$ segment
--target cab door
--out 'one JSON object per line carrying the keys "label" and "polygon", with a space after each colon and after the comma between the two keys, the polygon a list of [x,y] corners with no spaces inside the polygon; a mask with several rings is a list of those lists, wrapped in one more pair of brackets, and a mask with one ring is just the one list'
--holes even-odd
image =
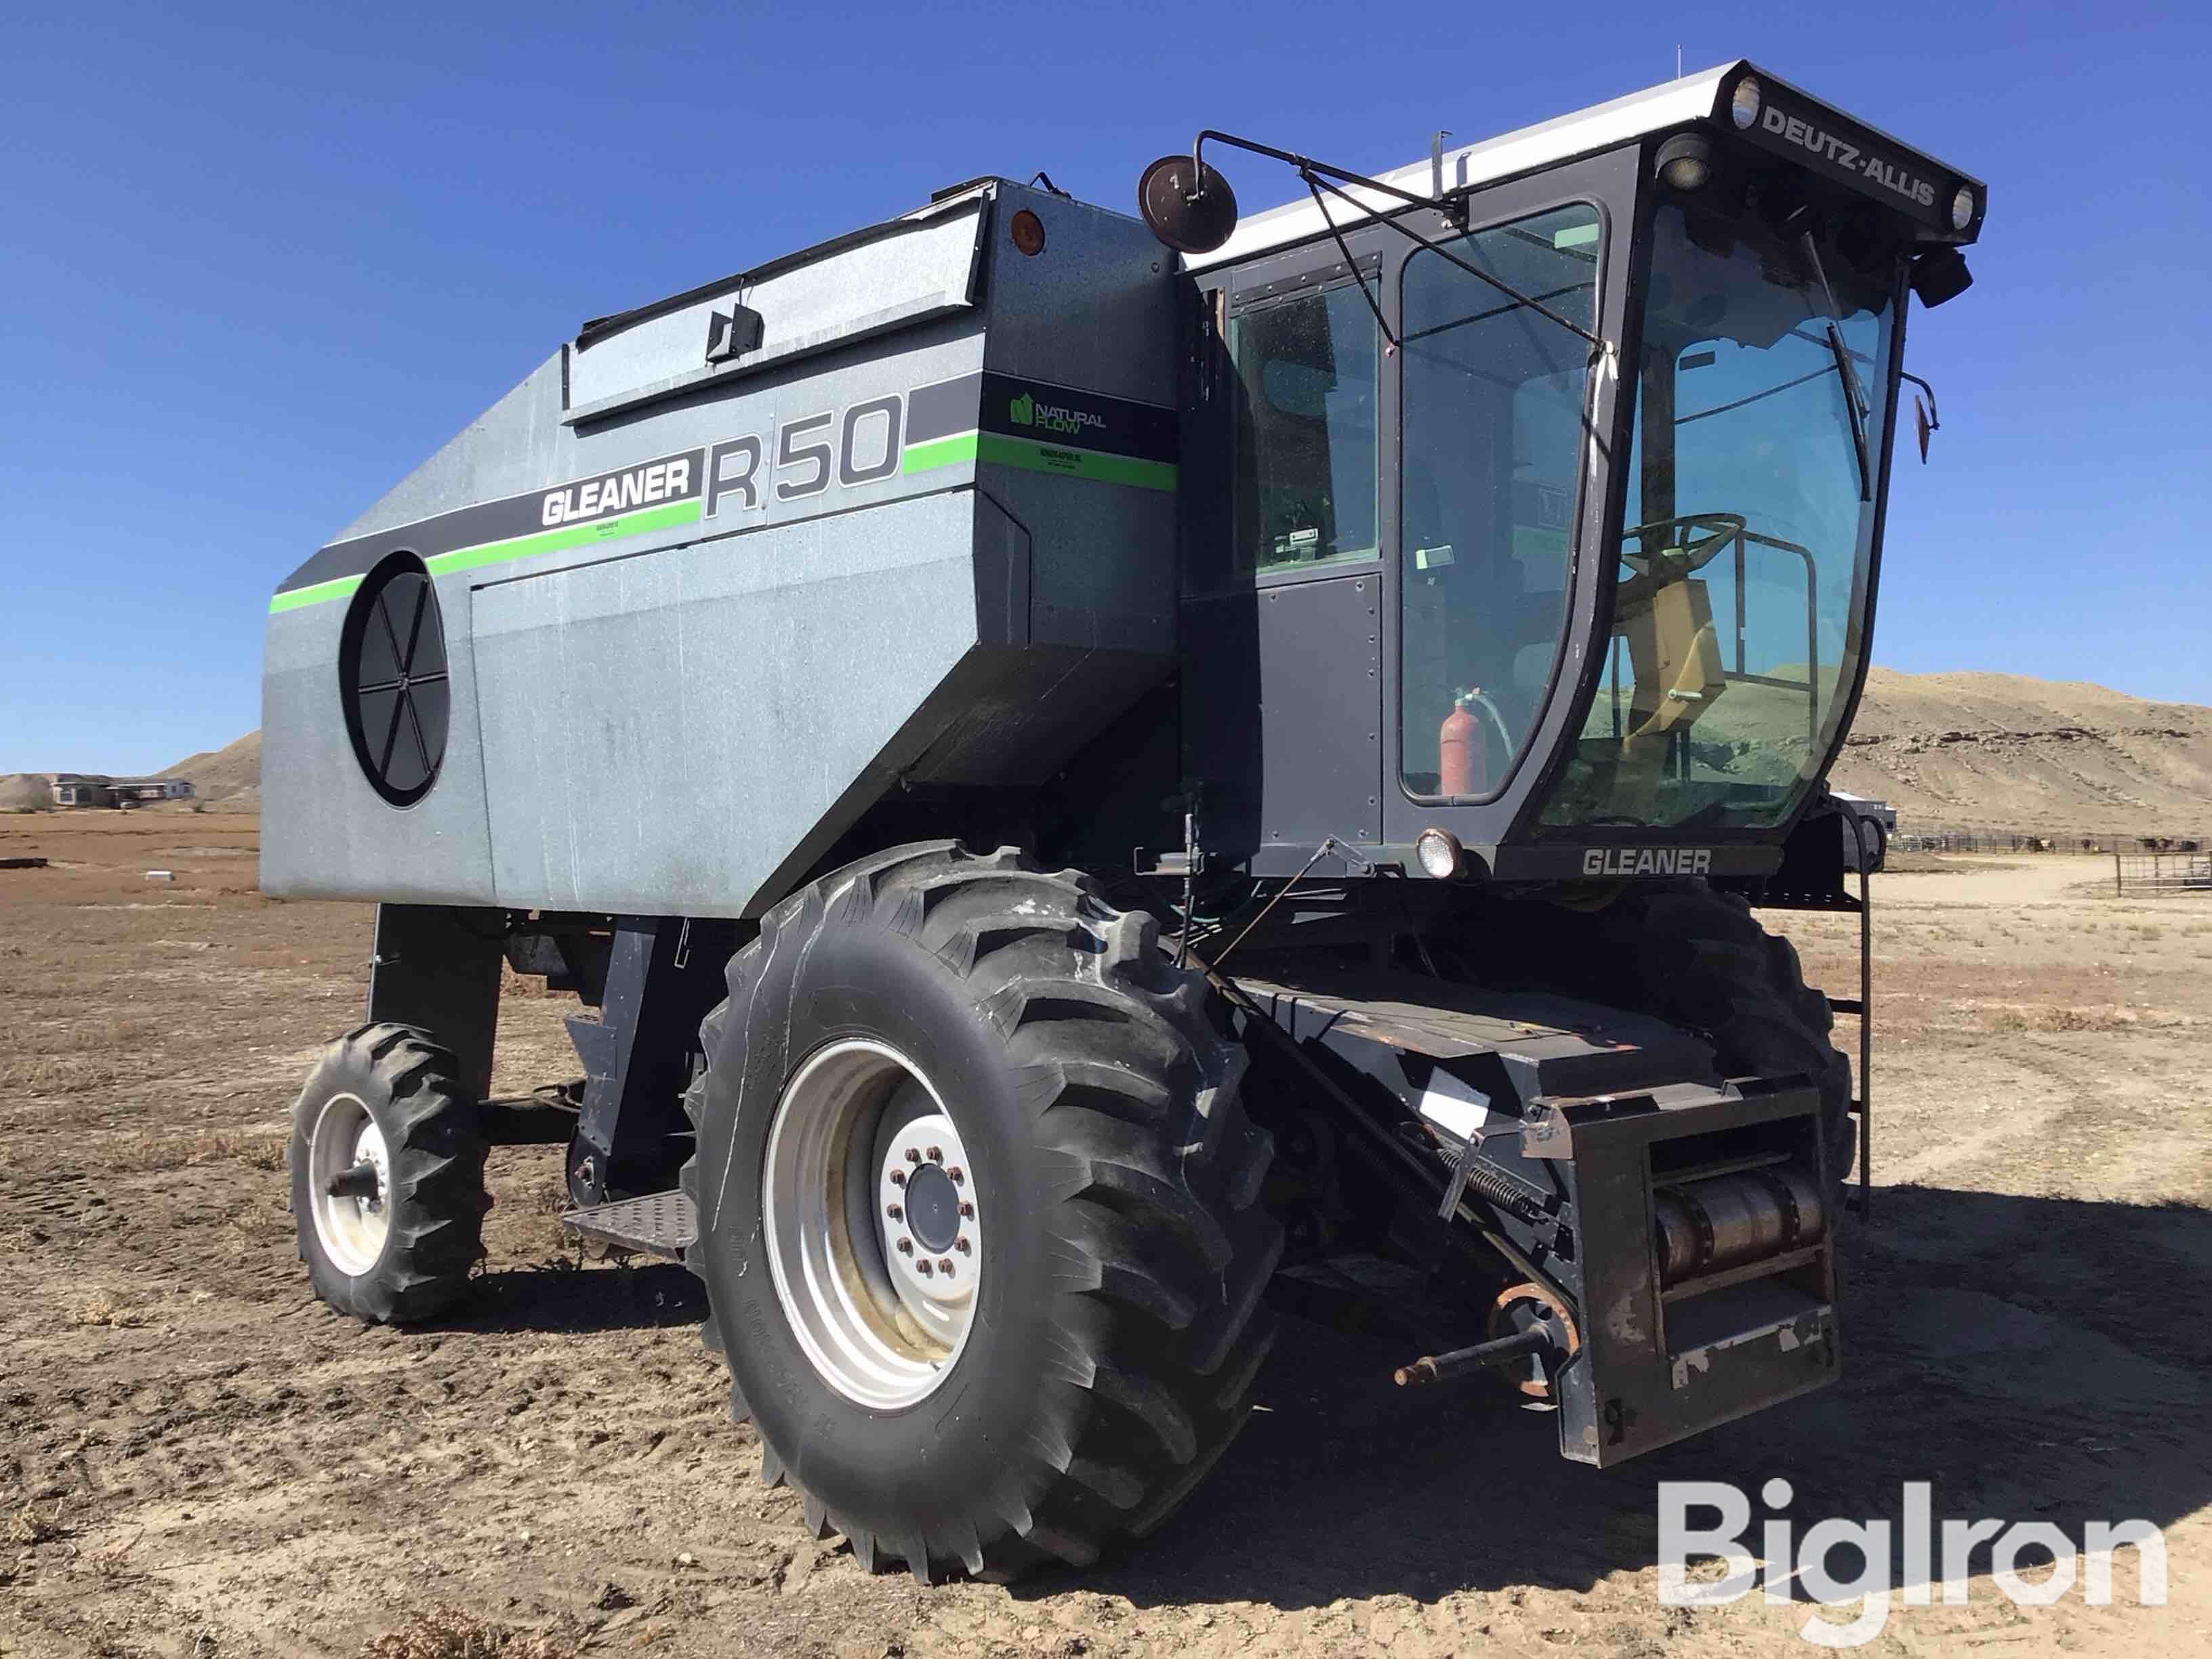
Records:
{"label": "cab door", "polygon": [[1375,227],[1349,239],[1350,260],[1333,240],[1205,275],[1198,291],[1197,345],[1185,405],[1181,625],[1184,774],[1201,787],[1205,843],[1262,875],[1293,872],[1327,836],[1370,846],[1380,840],[1383,750],[1382,665],[1384,563],[1395,538],[1396,362],[1387,350],[1375,307],[1389,315],[1387,263],[1397,257],[1392,232]]}
{"label": "cab door", "polygon": [[1631,148],[1474,193],[1462,226],[1404,255],[1391,295],[1398,340],[1395,548],[1386,569],[1382,678],[1386,732],[1382,842],[1401,850],[1430,827],[1448,830],[1485,862],[1510,835],[1577,726],[1591,674],[1589,650],[1610,563],[1611,459],[1621,449],[1620,380],[1605,355],[1574,328],[1619,343],[1626,323],[1630,217],[1639,173]]}

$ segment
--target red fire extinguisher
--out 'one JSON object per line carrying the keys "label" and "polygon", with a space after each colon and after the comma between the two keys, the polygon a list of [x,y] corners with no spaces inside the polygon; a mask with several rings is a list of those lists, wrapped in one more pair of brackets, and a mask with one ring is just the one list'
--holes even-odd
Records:
{"label": "red fire extinguisher", "polygon": [[1446,797],[1469,796],[1481,793],[1487,782],[1486,734],[1468,704],[1479,695],[1479,687],[1456,696],[1452,709],[1443,722],[1439,734],[1439,792]]}

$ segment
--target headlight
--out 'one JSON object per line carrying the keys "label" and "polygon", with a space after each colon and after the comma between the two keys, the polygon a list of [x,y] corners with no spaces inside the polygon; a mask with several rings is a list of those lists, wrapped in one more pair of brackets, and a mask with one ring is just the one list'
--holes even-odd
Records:
{"label": "headlight", "polygon": [[1951,208],[1951,220],[1955,230],[1964,232],[1972,222],[1978,206],[1972,189],[1963,186],[1955,193]]}
{"label": "headlight", "polygon": [[1732,119],[1738,130],[1748,130],[1757,122],[1762,106],[1761,89],[1754,76],[1747,76],[1736,83],[1730,105]]}
{"label": "headlight", "polygon": [[1454,878],[1460,872],[1462,859],[1462,846],[1450,833],[1440,829],[1431,828],[1424,830],[1417,836],[1415,846],[1417,858],[1425,873],[1432,878],[1441,880]]}

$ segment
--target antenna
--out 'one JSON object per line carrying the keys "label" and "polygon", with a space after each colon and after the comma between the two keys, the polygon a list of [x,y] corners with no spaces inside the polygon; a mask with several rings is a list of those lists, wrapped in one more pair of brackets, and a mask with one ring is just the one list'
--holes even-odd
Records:
{"label": "antenna", "polygon": [[1682,78],[1683,70],[1682,64],[1682,46],[1678,43],[1676,53],[1676,60],[1675,76],[1677,80]]}

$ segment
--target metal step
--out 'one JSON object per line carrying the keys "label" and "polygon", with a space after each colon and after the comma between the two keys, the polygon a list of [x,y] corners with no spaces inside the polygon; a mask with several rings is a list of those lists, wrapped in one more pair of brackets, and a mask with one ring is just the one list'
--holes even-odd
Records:
{"label": "metal step", "polygon": [[679,1261],[699,1233],[693,1201],[680,1190],[669,1190],[641,1197],[566,1211],[558,1218],[562,1225],[586,1237],[620,1248],[665,1256]]}

